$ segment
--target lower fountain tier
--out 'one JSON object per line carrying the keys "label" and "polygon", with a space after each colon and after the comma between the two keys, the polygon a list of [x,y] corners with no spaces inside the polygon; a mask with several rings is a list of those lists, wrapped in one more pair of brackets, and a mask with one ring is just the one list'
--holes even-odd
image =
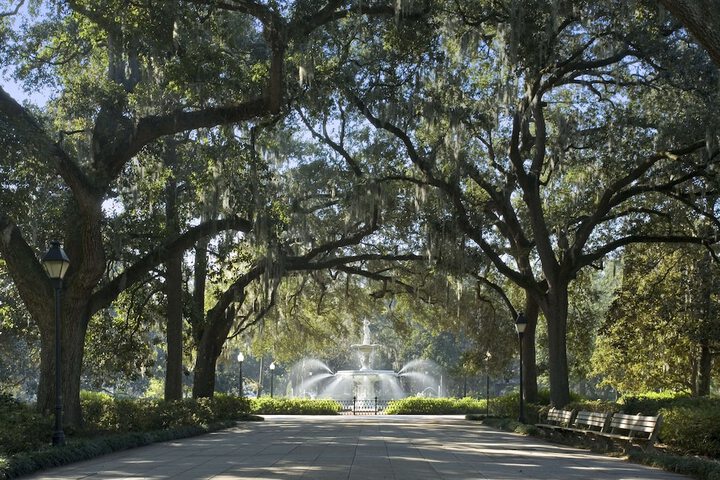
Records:
{"label": "lower fountain tier", "polygon": [[380,377],[382,376],[399,377],[398,373],[392,370],[385,370],[363,369],[358,370],[341,370],[336,372],[335,375],[337,377]]}

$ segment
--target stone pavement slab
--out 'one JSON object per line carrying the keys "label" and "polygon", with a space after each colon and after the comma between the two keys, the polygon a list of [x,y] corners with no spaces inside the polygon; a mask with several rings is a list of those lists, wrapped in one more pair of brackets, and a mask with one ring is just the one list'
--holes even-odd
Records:
{"label": "stone pavement slab", "polygon": [[266,416],[266,421],[241,423],[235,428],[196,437],[157,444],[116,453],[23,477],[27,480],[35,479],[72,480],[128,479],[227,480],[283,479],[294,480],[469,480],[571,480],[580,479],[603,480],[681,480],[687,477],[560,445],[551,444],[539,439],[490,429],[459,416],[278,416]]}

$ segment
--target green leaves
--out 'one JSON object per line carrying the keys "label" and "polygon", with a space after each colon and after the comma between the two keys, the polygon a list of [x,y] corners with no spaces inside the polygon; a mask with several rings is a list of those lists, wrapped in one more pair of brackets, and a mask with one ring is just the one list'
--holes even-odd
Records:
{"label": "green leaves", "polygon": [[702,269],[704,253],[701,249],[647,246],[629,249],[626,255],[623,282],[611,307],[593,356],[594,371],[605,378],[604,382],[623,392],[640,392],[656,390],[665,390],[698,392],[697,366],[700,358],[701,343],[709,341],[715,344],[719,339],[714,312],[720,307],[716,298],[707,296],[705,286],[715,284],[716,273],[711,273],[716,268]]}

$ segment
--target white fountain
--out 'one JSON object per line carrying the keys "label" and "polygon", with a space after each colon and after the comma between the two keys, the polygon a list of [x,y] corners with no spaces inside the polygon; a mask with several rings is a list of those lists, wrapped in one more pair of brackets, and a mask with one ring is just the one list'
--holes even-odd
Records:
{"label": "white fountain", "polygon": [[366,318],[363,322],[363,336],[361,344],[354,344],[350,346],[360,354],[360,370],[340,370],[335,373],[336,382],[341,392],[351,385],[353,396],[358,400],[370,400],[378,396],[389,398],[402,398],[406,396],[400,385],[398,374],[392,370],[377,370],[372,368],[373,355],[376,348],[380,346],[371,342],[370,322]]}
{"label": "white fountain", "polygon": [[[328,366],[316,359],[306,359],[295,366],[301,378],[298,387],[292,390],[303,396],[341,400],[369,401],[378,398],[385,400],[398,399],[414,394],[438,396],[441,388],[437,382],[437,364],[428,360],[414,360],[410,362],[398,372],[373,368],[373,359],[376,349],[382,345],[372,342],[370,322],[365,318],[362,330],[362,343],[350,345],[352,349],[358,352],[360,368],[353,370],[339,370],[334,373]],[[414,389],[413,393],[409,393],[406,389]]]}

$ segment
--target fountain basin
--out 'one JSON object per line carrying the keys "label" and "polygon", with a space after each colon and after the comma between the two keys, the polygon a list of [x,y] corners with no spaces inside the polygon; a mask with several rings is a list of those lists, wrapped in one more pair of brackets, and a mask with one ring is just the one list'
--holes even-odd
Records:
{"label": "fountain basin", "polygon": [[375,376],[379,377],[382,376],[386,376],[399,377],[398,373],[392,370],[385,370],[363,369],[357,370],[340,370],[334,373],[335,376],[346,376],[355,377],[366,376],[370,377]]}

